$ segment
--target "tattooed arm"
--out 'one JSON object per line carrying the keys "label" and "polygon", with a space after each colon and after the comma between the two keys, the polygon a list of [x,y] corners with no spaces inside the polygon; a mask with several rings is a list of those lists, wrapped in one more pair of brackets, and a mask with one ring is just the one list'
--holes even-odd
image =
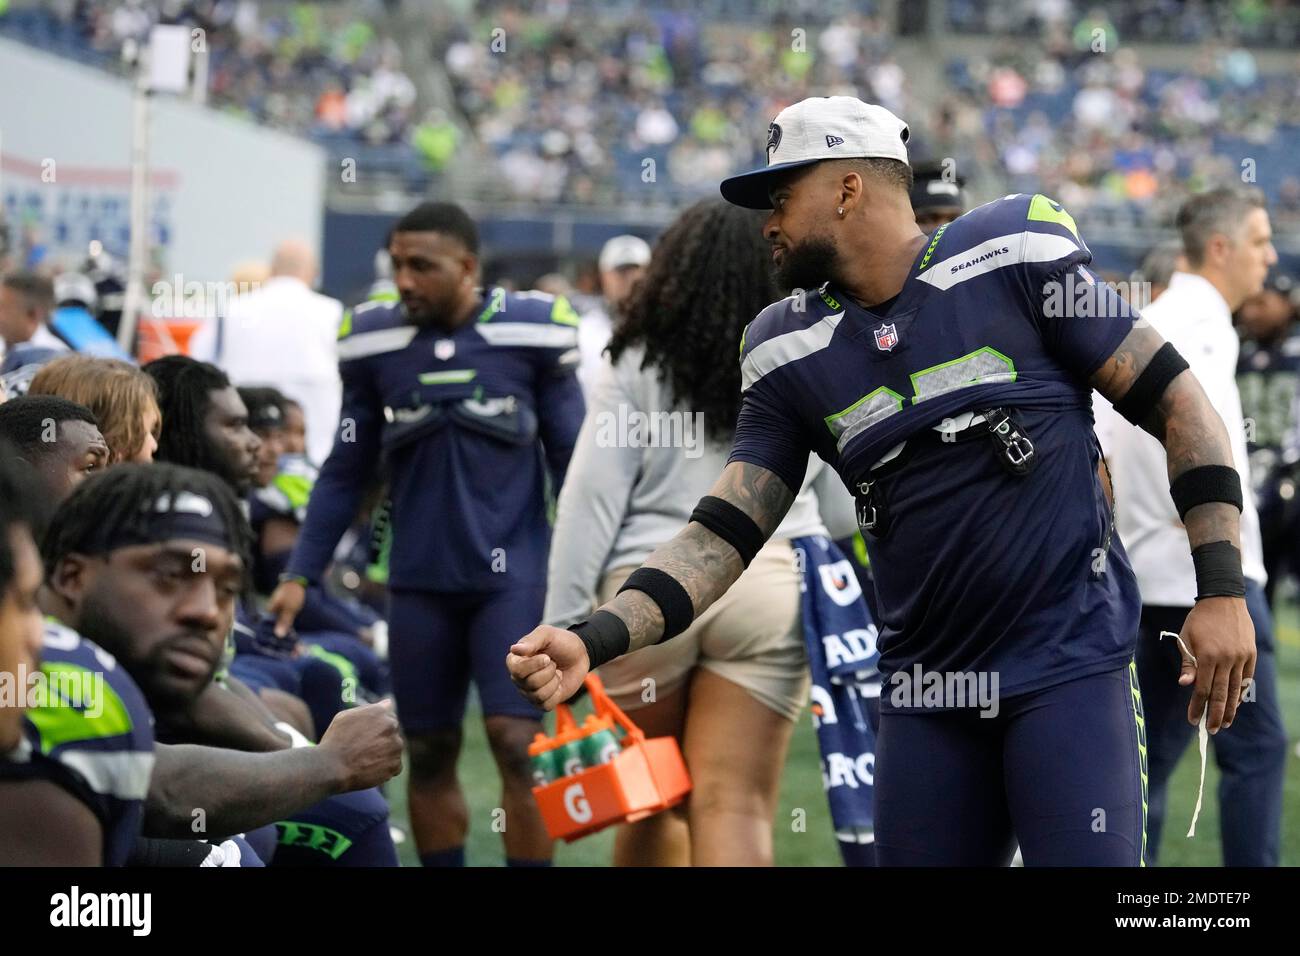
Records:
{"label": "tattooed arm", "polygon": [[[1139,425],[1162,443],[1166,450],[1170,482],[1192,468],[1204,465],[1234,465],[1227,428],[1189,368],[1171,381],[1157,404]],[[1154,355],[1166,342],[1146,321],[1140,321],[1103,366],[1094,374],[1091,384],[1114,403],[1123,397]],[[1212,502],[1197,506],[1187,513],[1185,523],[1191,548],[1210,542],[1226,540],[1239,548],[1240,512],[1228,503]]]}
{"label": "tattooed arm", "polygon": [[[641,566],[663,570],[672,576],[687,590],[697,618],[732,585],[744,569],[740,556],[732,546],[698,523],[691,522],[673,538],[650,555]],[[710,493],[741,509],[760,527],[766,541],[781,522],[794,500],[789,488],[772,471],[744,462],[733,462],[725,468]],[[630,637],[629,652],[658,642],[663,633],[664,621],[657,604],[642,591],[629,590],[618,595],[601,608],[619,616],[628,626]]]}
{"label": "tattooed arm", "polygon": [[[575,633],[543,624],[513,646],[506,664],[517,687],[532,701],[548,711],[574,694],[588,673],[587,651]],[[690,522],[676,536],[653,552],[641,566],[662,570],[673,576],[688,593],[697,618],[732,585],[744,570],[741,558],[732,546],[696,522]],[[795,499],[790,489],[774,472],[748,462],[734,461],[726,467],[709,493],[739,507],[759,526],[766,540],[774,532]],[[664,620],[658,606],[645,592],[631,590],[620,593],[600,609],[618,616],[627,626],[630,638],[628,652],[656,643],[664,633]]]}
{"label": "tattooed arm", "polygon": [[[1185,655],[1180,684],[1196,684],[1187,719],[1196,724],[1208,700],[1209,706],[1207,725],[1211,732],[1230,725],[1235,716],[1242,680],[1253,677],[1255,662],[1254,632],[1242,598],[1214,597],[1199,600],[1185,622],[1182,637],[1196,659],[1196,666]],[[1174,378],[1140,426],[1165,446],[1170,481],[1199,465],[1234,465],[1229,436],[1222,420],[1189,368]],[[1093,375],[1090,383],[1113,403],[1121,400],[1165,340],[1143,320],[1139,320],[1110,358]],[[1188,510],[1184,519],[1190,548],[1225,540],[1240,549],[1240,512],[1230,504],[1210,501]]]}

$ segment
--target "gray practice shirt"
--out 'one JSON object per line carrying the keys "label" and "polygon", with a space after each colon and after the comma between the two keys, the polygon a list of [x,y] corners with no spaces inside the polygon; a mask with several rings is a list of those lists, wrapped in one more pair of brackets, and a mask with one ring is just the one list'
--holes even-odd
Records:
{"label": "gray practice shirt", "polygon": [[[709,492],[726,465],[730,444],[709,441],[701,415],[673,405],[671,390],[657,368],[642,370],[643,348],[630,346],[613,366],[606,360],[588,400],[587,412],[559,499],[550,556],[544,622],[561,627],[583,619],[592,612],[600,579],[611,568],[639,565],[657,548],[683,529],[699,499]],[[856,531],[851,497],[834,473],[818,458],[812,456],[801,490],[773,537],[786,539],[815,534],[843,537]]]}

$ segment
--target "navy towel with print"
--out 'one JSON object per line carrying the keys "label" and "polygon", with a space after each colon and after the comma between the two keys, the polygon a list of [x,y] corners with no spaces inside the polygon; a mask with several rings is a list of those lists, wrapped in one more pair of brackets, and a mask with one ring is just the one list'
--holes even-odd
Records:
{"label": "navy towel with print", "polygon": [[829,538],[807,535],[791,541],[802,567],[802,620],[811,673],[811,712],[821,755],[822,774],[833,823],[846,863],[853,865],[869,862],[874,823],[874,765],[880,679],[878,668],[877,632],[851,563]]}

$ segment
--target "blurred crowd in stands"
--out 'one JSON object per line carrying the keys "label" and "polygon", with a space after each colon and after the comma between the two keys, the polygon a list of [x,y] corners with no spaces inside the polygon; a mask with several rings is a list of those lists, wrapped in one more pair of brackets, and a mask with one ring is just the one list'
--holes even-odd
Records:
{"label": "blurred crowd in stands", "polygon": [[[947,63],[947,84],[955,95],[932,116],[937,153],[998,171],[1008,191],[1043,191],[1074,209],[1123,223],[1167,222],[1186,197],[1211,183],[1237,179],[1258,184],[1270,198],[1274,224],[1284,227],[1300,220],[1300,182],[1289,159],[1300,144],[1300,74],[1295,71],[1265,73],[1250,50],[1230,43],[1235,36],[1256,36],[1248,30],[1195,31],[1187,39],[1202,42],[1189,50],[1179,71],[1144,67],[1136,50],[1124,43],[1131,27],[1139,41],[1147,34],[1135,28],[1149,21],[1127,13],[1113,17],[1096,7],[1072,24],[1068,17],[1031,17],[1040,32],[1037,43],[1006,38],[990,54]],[[1170,15],[1168,26],[1179,38],[1177,7],[1188,22],[1208,23],[1204,4],[1147,4]],[[1024,6],[1043,11],[1068,9],[1068,2],[1037,0]],[[1223,4],[1218,9],[1261,7],[1265,4]],[[1294,13],[1274,5],[1277,15]]]}
{"label": "blurred crowd in stands", "polygon": [[156,23],[184,25],[203,30],[203,43],[209,55],[208,103],[275,127],[298,133],[341,134],[372,144],[405,143],[413,133],[416,90],[411,78],[403,71],[398,46],[391,37],[379,36],[366,14],[381,3],[316,4],[312,3],[270,4],[244,0],[55,0],[36,9],[12,10],[6,15],[18,36],[67,48],[81,46],[88,58],[106,64],[131,60]]}
{"label": "blurred crowd in stands", "polygon": [[[942,91],[920,90],[896,51],[906,12],[891,3],[724,0],[596,3],[592,0],[490,0],[403,7],[424,25],[432,66],[445,72],[453,102],[420,117],[413,79],[403,70],[397,43],[371,24],[401,3],[286,4],[245,0],[59,0],[0,17],[23,25],[23,36],[39,42],[37,22],[76,35],[88,50],[117,55],[156,22],[191,23],[205,30],[211,56],[210,103],[326,142],[402,152],[420,171],[443,170],[459,155],[495,156],[490,198],[530,201],[674,206],[715,192],[717,183],[732,171],[762,162],[762,125],[785,105],[809,94],[847,92],[884,105],[910,121],[916,158],[951,158],[981,193],[1043,190],[1083,218],[1136,226],[1164,223],[1188,194],[1209,183],[1237,177],[1263,188],[1280,229],[1300,221],[1300,181],[1290,161],[1300,146],[1300,70],[1278,68],[1279,51],[1300,36],[1300,7],[1275,0],[1154,0],[1140,5],[1069,0],[949,0],[942,32],[947,36],[1004,35],[945,63]],[[1164,42],[1187,45],[1178,71],[1150,67],[1130,44]],[[459,150],[460,129],[468,129],[480,150]]]}
{"label": "blurred crowd in stands", "polygon": [[[1008,18],[1037,41],[1007,40],[988,54],[948,62],[946,93],[933,101],[917,96],[893,50],[890,24],[868,3],[839,14],[836,4],[744,22],[721,22],[711,7],[630,12],[627,19],[587,17],[584,3],[479,3],[474,20],[448,23],[441,54],[456,91],[458,105],[479,137],[500,158],[503,185],[522,197],[556,201],[671,201],[712,192],[725,174],[763,159],[754,121],[811,92],[853,91],[908,118],[923,152],[934,158],[952,156],[965,170],[982,170],[1005,189],[1046,191],[1080,213],[1091,208],[1129,222],[1161,221],[1191,191],[1207,182],[1241,174],[1233,155],[1255,157],[1258,182],[1273,199],[1280,224],[1300,218],[1300,179],[1283,172],[1300,139],[1300,84],[1294,74],[1263,74],[1251,52],[1231,41],[1258,42],[1295,20],[1295,11],[1278,4],[1153,3],[1142,16],[1122,4],[1083,9],[1067,0],[1036,0],[1018,4],[953,3],[948,6],[951,27],[964,33],[997,28]],[[1126,39],[1144,41],[1169,38],[1198,43],[1181,73],[1143,69]],[[507,39],[505,51],[493,50],[494,29]],[[649,180],[673,188],[644,188]]]}

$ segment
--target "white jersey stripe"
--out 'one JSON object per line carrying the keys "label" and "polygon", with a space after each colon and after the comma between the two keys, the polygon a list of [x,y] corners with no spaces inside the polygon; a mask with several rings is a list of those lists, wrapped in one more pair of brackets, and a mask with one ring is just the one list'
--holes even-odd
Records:
{"label": "white jersey stripe", "polygon": [[339,341],[337,345],[338,357],[340,361],[352,360],[402,349],[409,345],[419,330],[409,325],[354,334]]}
{"label": "white jersey stripe", "polygon": [[746,390],[767,374],[785,365],[812,354],[828,346],[836,328],[844,315],[843,311],[825,317],[808,328],[777,335],[755,347],[742,362],[742,391]]}
{"label": "white jersey stripe", "polygon": [[488,321],[475,326],[480,335],[492,345],[505,346],[530,346],[552,348],[576,348],[578,343],[578,331],[576,327],[545,324],[494,322]]}
{"label": "white jersey stripe", "polygon": [[1024,263],[1055,261],[1082,250],[1071,238],[1054,234],[1031,231],[1025,231],[992,238],[937,263],[918,276],[919,280],[942,290],[947,290],[960,283],[1003,267]]}
{"label": "white jersey stripe", "polygon": [[93,791],[124,800],[143,800],[147,795],[155,758],[153,752],[104,752],[67,748],[58,753],[56,759],[81,775]]}

